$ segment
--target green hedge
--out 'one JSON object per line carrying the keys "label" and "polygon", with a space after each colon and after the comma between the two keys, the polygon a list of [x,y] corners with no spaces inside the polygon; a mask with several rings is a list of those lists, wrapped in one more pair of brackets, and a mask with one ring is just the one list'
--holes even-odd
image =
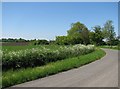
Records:
{"label": "green hedge", "polygon": [[74,68],[79,67],[83,65],[87,64],[98,59],[99,59],[105,55],[105,52],[104,51],[100,49],[97,49],[93,52],[85,55],[77,56],[79,57],[68,58],[60,61],[49,63],[46,65],[40,67],[30,68],[24,69],[14,70],[16,71],[10,70],[6,72],[3,72],[2,79],[2,86],[3,88],[7,87],[21,83],[28,81],[33,80],[44,77],[50,75],[58,73],[62,71],[68,70]]}
{"label": "green hedge", "polygon": [[4,53],[3,51],[2,62],[3,70],[6,70],[12,68],[14,69],[19,68],[33,67],[38,66],[44,65],[50,62],[54,62],[55,61],[64,59],[70,57],[74,57],[80,55],[89,53],[93,51],[94,51],[94,46],[92,45],[85,46],[83,45],[78,44],[80,45],[68,46],[68,47],[66,46],[62,47],[57,50],[52,50],[45,48],[42,49],[42,50],[38,48],[26,49],[27,50],[12,51],[8,53]]}

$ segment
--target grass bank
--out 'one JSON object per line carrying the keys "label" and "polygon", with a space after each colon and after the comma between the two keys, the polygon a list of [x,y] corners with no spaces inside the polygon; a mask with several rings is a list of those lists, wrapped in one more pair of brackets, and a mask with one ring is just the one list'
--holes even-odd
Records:
{"label": "grass bank", "polygon": [[3,88],[18,84],[23,83],[27,81],[29,81],[44,77],[54,74],[64,71],[74,68],[76,68],[89,63],[101,58],[102,57],[106,54],[105,53],[104,51],[100,49],[97,49],[93,52],[85,55],[77,56],[79,57],[68,58],[64,60],[60,60],[56,62],[53,62],[43,66],[39,67],[32,68],[22,69],[16,70],[14,71],[10,70],[6,72],[3,72],[2,81],[2,86]]}

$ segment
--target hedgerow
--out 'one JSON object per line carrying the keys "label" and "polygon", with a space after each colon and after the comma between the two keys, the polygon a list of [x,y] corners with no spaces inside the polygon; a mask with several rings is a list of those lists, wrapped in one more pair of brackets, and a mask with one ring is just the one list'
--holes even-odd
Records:
{"label": "hedgerow", "polygon": [[94,46],[92,45],[84,46],[86,45],[77,44],[79,45],[70,46],[66,47],[68,46],[60,47],[60,49],[56,50],[51,50],[47,48],[44,47],[42,50],[38,48],[35,48],[23,50],[15,51],[11,51],[7,53],[6,54],[3,50],[2,61],[2,66],[3,70],[11,69],[12,67],[12,69],[21,68],[32,67],[44,65],[50,62],[55,62],[53,61],[61,60],[66,58],[73,57],[80,55],[86,54],[91,52],[94,51]]}

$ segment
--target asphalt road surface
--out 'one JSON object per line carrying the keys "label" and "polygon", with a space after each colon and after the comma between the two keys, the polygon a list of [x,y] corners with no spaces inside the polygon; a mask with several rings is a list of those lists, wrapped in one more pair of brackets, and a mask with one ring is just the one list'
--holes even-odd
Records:
{"label": "asphalt road surface", "polygon": [[106,53],[106,56],[105,56],[99,60],[98,60],[87,65],[83,66],[79,68],[74,69],[57,74],[43,78],[28,82],[21,84],[19,84],[12,87],[118,87],[118,52],[117,50],[105,49],[104,49]]}

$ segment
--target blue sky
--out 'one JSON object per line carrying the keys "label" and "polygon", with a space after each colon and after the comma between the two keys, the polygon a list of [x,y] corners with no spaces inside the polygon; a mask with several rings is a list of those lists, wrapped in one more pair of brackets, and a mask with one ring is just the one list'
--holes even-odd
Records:
{"label": "blue sky", "polygon": [[104,3],[96,2],[97,3],[91,2],[86,3],[80,2],[75,2],[77,3],[69,2],[45,2],[47,3],[40,2],[36,2],[32,3],[28,2],[21,2],[17,3],[13,2],[7,2],[2,4],[2,25],[3,23],[2,37],[6,38],[10,37],[13,38],[17,38],[34,39],[55,39],[55,36],[61,35],[65,35],[67,34],[67,30],[71,29],[70,28],[71,23],[75,23],[75,22],[79,21],[87,26],[90,31],[92,26],[98,25],[103,26],[106,21],[109,20],[113,20],[115,28],[115,31],[118,35],[118,6],[117,2],[108,2]]}
{"label": "blue sky", "polygon": [[0,1],[0,11],[1,15],[0,13],[0,20],[1,18],[0,23],[0,38],[2,38],[2,3]]}

